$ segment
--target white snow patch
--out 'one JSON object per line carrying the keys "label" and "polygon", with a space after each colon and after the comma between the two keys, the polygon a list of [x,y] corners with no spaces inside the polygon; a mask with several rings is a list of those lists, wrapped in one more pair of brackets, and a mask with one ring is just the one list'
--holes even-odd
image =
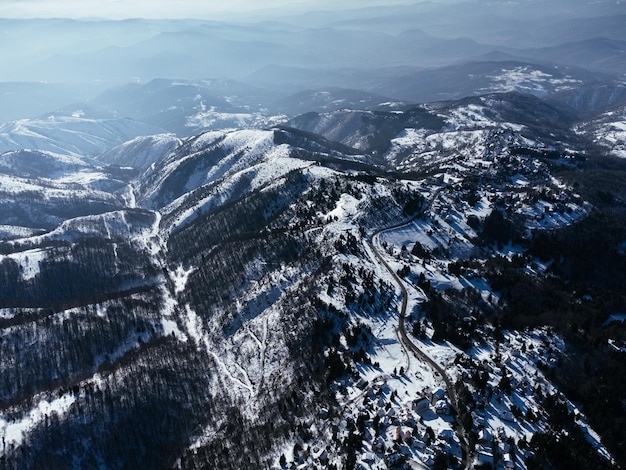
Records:
{"label": "white snow patch", "polygon": [[175,290],[176,294],[180,293],[184,291],[189,277],[195,270],[194,268],[189,268],[191,269],[186,270],[180,265],[174,272],[172,276],[172,281],[174,282]]}
{"label": "white snow patch", "polygon": [[37,249],[29,250],[4,256],[0,255],[0,263],[4,259],[8,258],[13,260],[21,266],[22,279],[26,281],[33,279],[40,273],[40,263],[46,258],[46,254],[45,250]]}
{"label": "white snow patch", "polygon": [[342,194],[335,208],[326,215],[326,217],[335,217],[341,221],[345,221],[354,217],[357,213],[358,206],[359,200],[352,196],[348,194]]}
{"label": "white snow patch", "polygon": [[491,92],[510,92],[515,91],[532,94],[536,96],[545,96],[552,91],[561,91],[571,89],[580,84],[581,82],[568,76],[561,78],[557,78],[550,74],[534,69],[529,66],[520,66],[510,69],[503,68],[498,75],[487,76],[493,80],[493,84],[487,90]]}
{"label": "white snow patch", "polygon": [[[31,429],[43,421],[46,417],[53,413],[61,415],[67,412],[76,400],[76,397],[72,394],[66,394],[59,398],[51,401],[44,399],[24,417],[19,420],[9,422],[6,418],[0,415],[0,434],[7,445],[13,444],[17,447],[23,443]],[[1,456],[4,450],[0,450]]]}

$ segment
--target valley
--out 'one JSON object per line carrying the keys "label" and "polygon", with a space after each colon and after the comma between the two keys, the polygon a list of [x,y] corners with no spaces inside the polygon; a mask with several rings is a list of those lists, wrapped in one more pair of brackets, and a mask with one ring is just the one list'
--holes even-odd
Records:
{"label": "valley", "polygon": [[[456,2],[453,16],[446,1],[298,13],[294,6],[241,20],[0,18],[5,49],[0,90],[0,469],[362,469],[622,469],[626,464],[625,434],[626,266],[626,84],[624,76],[624,6],[618,2],[528,1],[494,5],[478,16],[476,1]],[[89,30],[91,39],[68,49]],[[50,45],[35,30],[57,39]]]}

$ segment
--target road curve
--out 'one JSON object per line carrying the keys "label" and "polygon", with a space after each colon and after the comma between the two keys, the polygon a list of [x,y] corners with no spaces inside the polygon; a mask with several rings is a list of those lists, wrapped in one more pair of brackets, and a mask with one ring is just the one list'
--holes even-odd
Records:
{"label": "road curve", "polygon": [[471,454],[466,437],[467,433],[459,419],[460,413],[457,396],[453,381],[448,375],[443,367],[435,361],[416,345],[411,340],[407,334],[405,326],[405,317],[407,313],[408,299],[408,293],[404,282],[390,266],[376,247],[373,241],[377,237],[384,232],[399,228],[412,222],[412,221],[381,229],[373,233],[371,237],[365,240],[371,250],[381,265],[383,265],[393,278],[396,283],[400,288],[402,295],[402,301],[399,313],[399,324],[398,326],[401,340],[405,348],[410,351],[420,360],[426,363],[443,378],[446,385],[446,389],[451,405],[455,411],[456,431],[465,456],[464,468],[468,469],[471,468]]}

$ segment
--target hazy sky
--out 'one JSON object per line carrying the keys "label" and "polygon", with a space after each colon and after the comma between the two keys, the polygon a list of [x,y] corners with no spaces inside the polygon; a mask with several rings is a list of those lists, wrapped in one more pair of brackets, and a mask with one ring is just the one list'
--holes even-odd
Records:
{"label": "hazy sky", "polygon": [[414,3],[420,0],[342,0],[341,2],[328,0],[317,1],[307,0],[296,1],[282,0],[126,0],[0,0],[0,17],[9,18],[29,18],[66,17],[75,18],[98,17],[118,19],[139,17],[148,18],[204,18],[230,12],[255,12],[260,10],[278,8],[291,11],[300,10],[312,10]]}

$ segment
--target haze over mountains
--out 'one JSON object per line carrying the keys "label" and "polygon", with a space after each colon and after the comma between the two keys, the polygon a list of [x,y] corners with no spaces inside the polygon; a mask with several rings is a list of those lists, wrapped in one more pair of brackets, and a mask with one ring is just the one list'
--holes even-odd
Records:
{"label": "haze over mountains", "polygon": [[626,468],[624,392],[626,365],[626,4],[618,1],[554,0],[397,2],[232,2],[230,13],[209,2],[150,3],[7,1],[0,10],[0,134],[0,470],[48,468],[304,469]]}
{"label": "haze over mountains", "polygon": [[[3,66],[0,75],[1,82],[37,82],[28,87],[24,85],[3,93],[0,101],[3,120],[37,116],[52,109],[43,107],[92,100],[106,88],[131,82],[147,83],[154,79],[233,79],[275,94],[335,86],[379,93],[392,99],[420,102],[468,94],[464,79],[489,73],[472,70],[474,62],[519,62],[550,67],[554,64],[570,66],[562,74],[580,75],[580,68],[591,69],[596,75],[587,79],[600,81],[625,73],[623,7],[619,2],[561,2],[532,0],[523,2],[460,2],[451,7],[449,2],[432,2],[283,16],[274,14],[271,21],[255,21],[244,17],[235,23],[210,20],[158,20],[130,19],[122,21],[61,19],[3,20],[1,32]],[[41,82],[46,82],[50,88],[46,97]],[[61,85],[72,83],[72,90]]]}

